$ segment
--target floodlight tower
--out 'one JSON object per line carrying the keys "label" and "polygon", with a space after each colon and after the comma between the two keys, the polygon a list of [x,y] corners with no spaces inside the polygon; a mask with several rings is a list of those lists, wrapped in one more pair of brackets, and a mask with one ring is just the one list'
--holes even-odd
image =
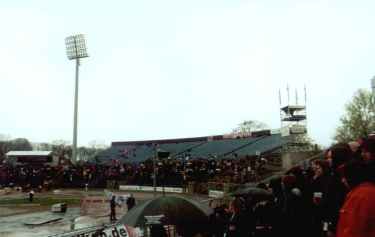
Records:
{"label": "floodlight tower", "polygon": [[73,138],[72,159],[72,163],[77,161],[77,130],[78,108],[78,96],[79,76],[79,72],[80,58],[83,58],[88,57],[85,38],[83,34],[79,34],[77,35],[70,36],[66,38],[65,39],[67,56],[69,60],[76,60],[75,83],[74,109],[74,119]]}

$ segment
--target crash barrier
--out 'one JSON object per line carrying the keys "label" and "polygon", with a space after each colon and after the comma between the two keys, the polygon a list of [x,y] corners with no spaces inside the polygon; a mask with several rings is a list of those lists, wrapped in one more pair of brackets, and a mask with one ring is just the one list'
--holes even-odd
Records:
{"label": "crash barrier", "polygon": [[97,226],[96,226],[74,230],[60,234],[53,235],[47,236],[50,237],[103,237],[136,237],[143,236],[141,232],[137,229],[121,224],[116,225],[112,224],[113,225]]}
{"label": "crash barrier", "polygon": [[[187,188],[177,187],[156,187],[157,192],[177,193],[200,194],[207,195],[212,198],[221,198],[225,195],[223,194],[232,192],[238,188],[239,184],[228,183],[210,182],[206,183],[188,182]],[[120,191],[130,191],[153,192],[155,187],[149,186],[125,185],[124,185],[120,185],[119,188]]]}
{"label": "crash barrier", "polygon": [[108,180],[107,180],[106,184],[106,188],[111,189],[117,189],[121,183],[124,183],[124,181]]}
{"label": "crash barrier", "polygon": [[234,191],[239,185],[240,184],[236,184],[227,182],[209,182],[205,183],[193,182],[189,182],[187,186],[186,192],[190,194],[198,194],[209,195],[210,191],[210,190],[221,191],[225,193],[229,193]]}
{"label": "crash barrier", "polygon": [[208,196],[210,197],[208,198],[222,198],[224,197],[224,193],[223,191],[213,190],[209,190]]}
{"label": "crash barrier", "polygon": [[[120,185],[119,188],[120,191],[143,191],[150,192],[154,191],[154,187],[150,186],[145,186],[127,185]],[[183,188],[179,187],[156,187],[156,191],[159,192],[178,193],[183,193]]]}
{"label": "crash barrier", "polygon": [[12,189],[8,187],[1,189],[0,190],[0,195],[6,195],[11,193],[12,191]]}
{"label": "crash barrier", "polygon": [[220,182],[209,182],[207,183],[208,187],[208,190],[214,190],[221,191],[225,193],[229,193],[232,192],[237,189],[240,185],[240,184],[225,182],[226,183]]}
{"label": "crash barrier", "polygon": [[130,196],[130,194],[118,193],[114,193],[110,191],[106,190],[104,190],[104,192],[105,196],[88,196],[84,197],[81,201],[81,214],[84,215],[88,215],[100,217],[101,216],[106,216],[110,214],[110,200],[115,196],[116,210],[123,214],[126,210],[126,205],[125,205],[127,200]]}

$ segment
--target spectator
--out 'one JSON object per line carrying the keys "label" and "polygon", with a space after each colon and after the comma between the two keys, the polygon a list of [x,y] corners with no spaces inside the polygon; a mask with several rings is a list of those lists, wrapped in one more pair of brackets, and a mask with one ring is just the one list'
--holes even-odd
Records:
{"label": "spectator", "polygon": [[375,170],[374,161],[367,163],[356,161],[348,164],[344,169],[344,178],[345,184],[349,186],[351,190],[347,196],[344,204],[340,212],[340,216],[337,233],[337,237],[366,237],[375,236],[375,203],[373,199],[375,196]]}
{"label": "spectator", "polygon": [[297,237],[305,235],[306,228],[305,228],[308,222],[306,218],[306,212],[307,208],[304,204],[302,196],[302,192],[297,186],[297,178],[293,175],[288,175],[283,178],[285,201],[282,214],[283,222],[283,230],[282,235],[284,236]]}
{"label": "spectator", "polygon": [[164,229],[163,225],[159,224],[155,224],[150,226],[150,236],[153,237],[167,237],[167,234],[165,228]]}
{"label": "spectator", "polygon": [[227,225],[226,233],[226,237],[240,237],[247,236],[246,233],[246,221],[242,212],[241,211],[241,205],[242,205],[239,199],[235,199],[237,200],[232,201],[230,205],[230,210],[231,214]]}
{"label": "spectator", "polygon": [[130,211],[135,205],[135,199],[133,195],[134,194],[130,194],[130,197],[128,197],[126,202],[128,211]]}
{"label": "spectator", "polygon": [[313,168],[314,174],[310,182],[310,199],[312,215],[312,222],[311,237],[321,237],[324,235],[323,230],[323,225],[324,209],[322,205],[322,199],[326,197],[324,195],[328,192],[329,174],[329,167],[327,161],[317,160],[313,162]]}
{"label": "spectator", "polygon": [[214,208],[214,212],[209,216],[209,221],[210,225],[209,236],[212,237],[223,237],[225,232],[225,227],[228,220],[229,219],[228,214],[225,209],[226,207],[223,205]]}
{"label": "spectator", "polygon": [[362,156],[363,160],[367,161],[371,160],[375,160],[375,138],[367,138],[363,140],[361,146],[362,152]]}
{"label": "spectator", "polygon": [[33,202],[33,198],[35,193],[34,192],[32,189],[29,191],[29,201],[30,203]]}
{"label": "spectator", "polygon": [[112,195],[110,202],[110,221],[113,222],[111,221],[115,221],[117,220],[116,215],[116,196],[114,195]]}
{"label": "spectator", "polygon": [[323,217],[324,221],[328,227],[328,235],[334,236],[335,233],[339,215],[339,212],[344,202],[346,195],[348,191],[344,184],[341,182],[341,178],[339,173],[345,163],[349,162],[352,158],[353,153],[348,144],[339,143],[331,147],[328,151],[326,155],[326,159],[330,167],[331,172],[329,177],[327,181],[327,191],[323,195],[322,203],[322,207],[324,211]]}

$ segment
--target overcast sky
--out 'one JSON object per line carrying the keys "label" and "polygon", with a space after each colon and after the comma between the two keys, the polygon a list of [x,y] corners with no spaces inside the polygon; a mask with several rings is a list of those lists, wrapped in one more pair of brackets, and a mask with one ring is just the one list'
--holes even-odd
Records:
{"label": "overcast sky", "polygon": [[370,88],[370,80],[375,73],[375,1],[315,0],[198,0],[180,1],[174,0],[124,1],[79,1],[75,0],[55,1],[19,1],[0,1],[1,36],[0,41],[0,102],[1,106],[0,133],[9,135],[13,138],[25,137],[34,142],[47,142],[59,139],[72,141],[74,80],[74,62],[67,59],[64,42],[65,36],[83,32],[87,37],[89,58],[82,60],[80,72],[78,143],[83,146],[94,140],[101,140],[108,144],[113,141],[201,136],[228,133],[243,120],[257,120],[265,122],[272,128],[280,128],[278,89],[282,88],[283,102],[286,102],[286,87],[289,83],[293,100],[295,87],[299,90],[300,102],[303,97],[303,86],[307,87],[308,130],[313,139],[320,144],[329,146],[345,106],[358,88]]}

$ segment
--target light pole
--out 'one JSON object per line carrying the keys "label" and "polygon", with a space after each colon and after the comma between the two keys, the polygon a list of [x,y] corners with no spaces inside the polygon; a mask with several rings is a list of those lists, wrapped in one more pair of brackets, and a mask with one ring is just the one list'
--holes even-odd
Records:
{"label": "light pole", "polygon": [[76,35],[70,36],[65,39],[67,56],[69,60],[76,60],[75,84],[74,109],[74,119],[73,138],[72,161],[72,162],[76,162],[77,160],[77,131],[78,109],[78,102],[79,72],[80,58],[83,58],[88,57],[86,46],[86,42],[83,34],[80,34]]}
{"label": "light pole", "polygon": [[156,181],[157,183],[156,178],[157,173],[156,170],[156,164],[157,150],[156,146],[154,147],[155,151],[154,149],[153,164],[153,188],[154,192],[153,193],[155,198],[156,196],[157,190],[156,183],[157,185]]}

